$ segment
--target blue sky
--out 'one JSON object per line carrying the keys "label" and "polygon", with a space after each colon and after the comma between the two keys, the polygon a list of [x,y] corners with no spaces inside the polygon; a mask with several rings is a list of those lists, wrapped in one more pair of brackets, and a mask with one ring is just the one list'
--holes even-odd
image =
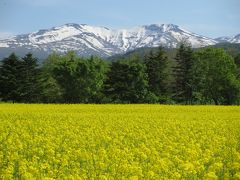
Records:
{"label": "blue sky", "polygon": [[141,0],[0,0],[0,38],[12,34],[18,34],[27,33],[68,23],[74,23],[96,25],[105,26],[111,28],[125,28],[156,23],[170,23],[178,25],[190,31],[213,38],[226,35],[228,36],[235,35],[240,33],[240,0],[149,0],[145,1]]}

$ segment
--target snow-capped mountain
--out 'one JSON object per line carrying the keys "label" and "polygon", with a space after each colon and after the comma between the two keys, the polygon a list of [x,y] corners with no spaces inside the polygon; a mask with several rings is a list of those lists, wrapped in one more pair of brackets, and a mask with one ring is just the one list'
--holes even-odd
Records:
{"label": "snow-capped mountain", "polygon": [[127,29],[111,29],[104,27],[99,27],[82,24],[65,24],[65,25],[44,30],[40,30],[36,32],[22,35],[18,35],[11,38],[0,40],[0,52],[2,48],[9,49],[26,49],[29,51],[38,51],[50,53],[54,51],[59,52],[65,52],[71,50],[75,51],[79,54],[85,56],[92,55],[109,56],[122,53],[142,47],[156,47],[160,45],[167,47],[176,47],[180,42],[185,41],[191,43],[193,47],[201,47],[216,44],[218,41],[187,31],[176,25],[170,24],[156,24],[148,25]]}
{"label": "snow-capped mountain", "polygon": [[223,42],[236,43],[240,43],[240,34],[238,34],[238,35],[230,37],[228,36],[216,38],[215,40],[219,42]]}
{"label": "snow-capped mountain", "polygon": [[232,38],[228,36],[222,36],[224,37],[220,37],[213,39],[216,40],[218,42],[222,43],[226,42],[230,42],[228,41]]}

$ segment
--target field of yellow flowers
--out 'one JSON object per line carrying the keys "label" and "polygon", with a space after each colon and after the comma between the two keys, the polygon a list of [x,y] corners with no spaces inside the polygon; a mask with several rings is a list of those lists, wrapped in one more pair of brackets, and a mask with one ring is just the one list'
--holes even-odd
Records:
{"label": "field of yellow flowers", "polygon": [[208,106],[173,106],[151,105],[48,105],[0,104],[0,179],[52,179],[147,179],[240,179],[240,107]]}

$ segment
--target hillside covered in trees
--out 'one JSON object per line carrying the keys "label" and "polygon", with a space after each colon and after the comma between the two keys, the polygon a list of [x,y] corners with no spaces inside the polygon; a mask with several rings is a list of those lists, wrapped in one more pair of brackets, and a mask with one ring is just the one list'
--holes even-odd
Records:
{"label": "hillside covered in trees", "polygon": [[227,49],[223,45],[219,47],[213,47],[194,49],[188,44],[181,44],[178,49],[151,48],[141,49],[125,55],[112,57],[111,61],[102,59],[94,56],[90,57],[79,57],[73,52],[69,52],[64,55],[54,53],[50,55],[41,64],[30,52],[21,58],[12,53],[9,57],[5,58],[1,61],[0,72],[0,100],[7,102],[36,103],[149,103],[172,104],[220,104],[231,105],[240,103],[240,52],[233,47]]}

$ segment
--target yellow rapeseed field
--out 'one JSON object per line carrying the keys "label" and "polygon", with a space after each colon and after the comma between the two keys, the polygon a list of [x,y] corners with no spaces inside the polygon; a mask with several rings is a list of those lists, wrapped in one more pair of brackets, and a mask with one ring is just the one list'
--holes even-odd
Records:
{"label": "yellow rapeseed field", "polygon": [[151,105],[48,105],[0,104],[0,179],[127,179],[240,179],[240,107],[208,106],[173,106]]}

